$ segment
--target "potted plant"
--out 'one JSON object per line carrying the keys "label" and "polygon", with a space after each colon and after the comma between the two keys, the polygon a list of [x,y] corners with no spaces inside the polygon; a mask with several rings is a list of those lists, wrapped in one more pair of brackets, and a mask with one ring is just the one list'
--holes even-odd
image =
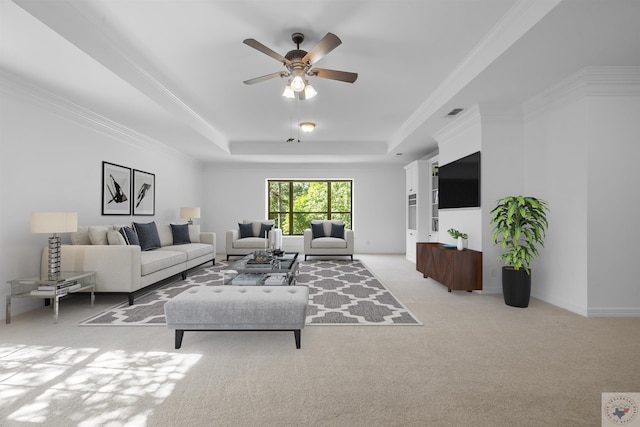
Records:
{"label": "potted plant", "polygon": [[447,230],[448,234],[455,240],[457,240],[457,249],[459,250],[463,250],[465,246],[465,242],[464,242],[468,237],[468,235],[457,230],[453,228],[449,228],[451,229]]}
{"label": "potted plant", "polygon": [[536,245],[544,246],[544,240],[548,226],[548,222],[546,216],[549,211],[547,202],[533,197],[515,196],[509,196],[498,200],[496,207],[490,212],[493,229],[492,236],[495,244],[501,244],[502,254],[497,258],[504,261],[506,265],[502,269],[502,282],[505,304],[516,307],[527,307],[529,303],[531,286],[531,276],[530,263],[539,253]]}

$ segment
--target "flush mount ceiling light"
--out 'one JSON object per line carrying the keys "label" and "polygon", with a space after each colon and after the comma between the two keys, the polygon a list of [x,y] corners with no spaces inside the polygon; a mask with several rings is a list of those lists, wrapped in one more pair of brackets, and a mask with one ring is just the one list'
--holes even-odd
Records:
{"label": "flush mount ceiling light", "polygon": [[358,77],[357,73],[317,68],[312,68],[313,64],[330,52],[342,43],[340,39],[332,33],[328,33],[308,52],[300,49],[300,45],[304,39],[304,34],[296,32],[292,34],[292,40],[296,45],[296,49],[289,51],[286,55],[282,56],[254,39],[245,39],[243,43],[279,61],[286,67],[287,71],[281,71],[244,81],[244,83],[250,85],[277,77],[291,77],[281,96],[289,98],[297,97],[301,100],[310,99],[317,94],[316,90],[310,85],[306,77],[308,76],[336,80],[351,83],[355,82]]}
{"label": "flush mount ceiling light", "polygon": [[299,125],[301,130],[304,132],[308,133],[312,132],[315,128],[315,123],[311,122],[301,122]]}

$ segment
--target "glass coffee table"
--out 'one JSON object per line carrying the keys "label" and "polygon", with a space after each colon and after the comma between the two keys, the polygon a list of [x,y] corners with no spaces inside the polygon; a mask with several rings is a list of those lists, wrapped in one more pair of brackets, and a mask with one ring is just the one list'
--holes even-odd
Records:
{"label": "glass coffee table", "polygon": [[299,273],[298,252],[288,252],[276,253],[268,251],[257,251],[230,264],[228,268],[223,271],[223,285],[269,286],[292,285],[296,285],[296,277]]}

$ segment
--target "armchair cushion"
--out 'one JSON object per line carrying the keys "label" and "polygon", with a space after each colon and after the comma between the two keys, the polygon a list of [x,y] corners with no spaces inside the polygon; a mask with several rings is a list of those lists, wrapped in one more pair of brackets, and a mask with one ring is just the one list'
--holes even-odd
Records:
{"label": "armchair cushion", "polygon": [[330,237],[335,238],[344,239],[344,228],[345,228],[344,224],[340,224],[332,223],[331,226],[331,232]]}
{"label": "armchair cushion", "polygon": [[312,233],[312,238],[315,239],[325,237],[324,227],[322,223],[313,223],[312,221],[311,225]]}
{"label": "armchair cushion", "polygon": [[240,237],[241,239],[246,238],[254,237],[253,231],[253,227],[251,223],[239,223]]}
{"label": "armchair cushion", "polygon": [[266,238],[267,238],[269,234],[268,234],[271,229],[273,228],[273,224],[263,223],[261,223],[260,234],[259,232],[259,237]]}

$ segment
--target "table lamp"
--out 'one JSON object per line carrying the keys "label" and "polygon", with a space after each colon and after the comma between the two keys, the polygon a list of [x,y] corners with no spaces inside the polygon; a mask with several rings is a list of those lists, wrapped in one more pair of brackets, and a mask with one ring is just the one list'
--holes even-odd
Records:
{"label": "table lamp", "polygon": [[60,271],[60,266],[61,250],[60,252],[61,239],[55,233],[77,232],[77,212],[32,212],[30,222],[30,228],[32,233],[51,233],[52,235],[48,240],[48,272],[49,280],[56,280]]}
{"label": "table lamp", "polygon": [[183,218],[188,218],[187,222],[189,225],[193,225],[193,218],[200,218],[200,207],[181,207],[180,210],[180,217]]}

